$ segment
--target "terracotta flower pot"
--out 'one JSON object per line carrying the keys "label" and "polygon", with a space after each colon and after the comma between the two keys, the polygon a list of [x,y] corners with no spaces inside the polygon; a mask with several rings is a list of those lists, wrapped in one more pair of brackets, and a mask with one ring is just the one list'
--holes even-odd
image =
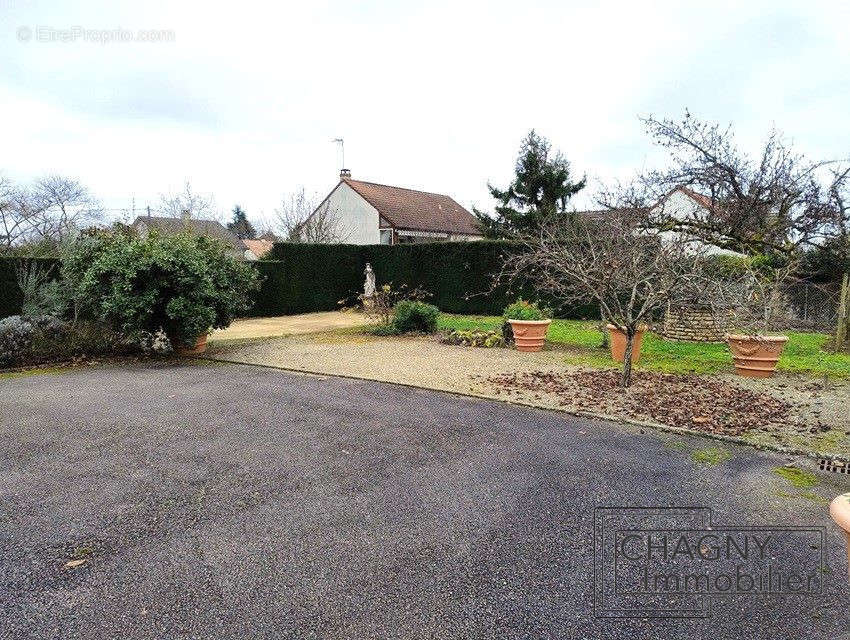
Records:
{"label": "terracotta flower pot", "polygon": [[509,319],[511,326],[517,350],[525,352],[533,352],[540,351],[545,343],[545,339],[548,328],[552,320],[540,320],[536,321],[528,320],[519,320]]}
{"label": "terracotta flower pot", "polygon": [[190,347],[186,346],[178,341],[176,343],[176,353],[181,356],[187,356],[198,355],[205,352],[207,345],[207,341],[208,335],[205,333],[198,337],[194,346]]}
{"label": "terracotta flower pot", "polygon": [[755,336],[735,334],[726,335],[727,342],[732,353],[737,375],[746,377],[763,378],[772,377],[779,358],[788,340],[788,336]]}
{"label": "terracotta flower pot", "polygon": [[842,530],[845,537],[848,559],[848,577],[850,577],[850,493],[846,493],[836,497],[832,502],[830,506],[830,514],[835,521]]}
{"label": "terracotta flower pot", "polygon": [[[607,324],[610,336],[610,347],[612,359],[618,362],[624,362],[627,339],[626,333],[614,325]],[[631,358],[632,364],[639,360],[643,336],[648,327],[643,324],[637,331],[634,337]]]}

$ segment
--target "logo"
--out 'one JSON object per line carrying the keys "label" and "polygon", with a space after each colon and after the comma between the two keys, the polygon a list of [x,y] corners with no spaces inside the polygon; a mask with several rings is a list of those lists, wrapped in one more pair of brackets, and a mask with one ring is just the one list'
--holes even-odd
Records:
{"label": "logo", "polygon": [[595,510],[594,531],[594,608],[596,616],[604,618],[638,617],[705,618],[711,615],[712,603],[719,598],[731,596],[768,597],[812,597],[822,594],[825,559],[825,527],[735,526],[713,525],[711,509],[703,507],[664,507],[634,508],[600,507]]}

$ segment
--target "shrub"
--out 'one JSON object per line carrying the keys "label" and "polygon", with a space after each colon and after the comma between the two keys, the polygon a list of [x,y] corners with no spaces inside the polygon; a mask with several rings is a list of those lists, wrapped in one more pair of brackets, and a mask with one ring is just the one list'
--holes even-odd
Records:
{"label": "shrub", "polygon": [[20,366],[71,360],[76,358],[123,354],[137,350],[139,346],[126,340],[119,334],[100,323],[85,321],[72,324],[51,316],[36,316],[32,317],[10,316],[0,321],[0,367]]}
{"label": "shrub", "polygon": [[391,325],[395,307],[403,300],[422,301],[432,295],[418,287],[411,289],[405,284],[393,289],[392,283],[386,283],[376,289],[373,295],[367,297],[363,293],[338,302],[344,310],[355,305],[362,305],[363,312],[371,319],[377,320],[380,325]]}
{"label": "shrub", "polygon": [[436,331],[439,309],[435,306],[420,301],[412,300],[403,300],[394,307],[393,325],[399,333],[418,332],[422,332],[431,333]]}
{"label": "shrub", "polygon": [[20,316],[10,316],[0,320],[0,367],[8,367],[23,361],[30,350],[33,334],[35,330],[31,322]]}
{"label": "shrub", "polygon": [[61,283],[51,276],[55,268],[53,264],[43,265],[39,261],[30,260],[19,262],[15,267],[17,284],[22,294],[21,315],[29,317],[44,316],[62,316],[67,308],[68,301]]}
{"label": "shrub", "polygon": [[84,358],[124,355],[140,350],[138,342],[128,340],[119,333],[100,322],[82,321],[72,324],[54,320],[54,324],[37,329],[33,337],[28,363],[36,363],[62,361]]}
{"label": "shrub", "polygon": [[525,301],[520,297],[516,302],[508,305],[504,310],[503,315],[504,319],[536,321],[551,318],[551,310],[540,307],[536,304]]}
{"label": "shrub", "polygon": [[252,267],[229,256],[220,242],[209,238],[187,234],[161,236],[153,232],[144,237],[121,231],[93,233],[82,237],[71,249],[63,262],[63,274],[72,290],[80,312],[107,323],[125,336],[135,339],[142,334],[165,333],[173,343],[193,344],[198,337],[213,328],[223,328],[250,308],[252,292],[258,288],[258,274]]}
{"label": "shrub", "polygon": [[508,305],[503,312],[502,333],[505,343],[510,344],[514,343],[513,331],[512,326],[508,320],[542,320],[552,318],[552,311],[546,307],[542,308],[537,304],[525,301],[520,297],[513,303]]}
{"label": "shrub", "polygon": [[502,335],[496,332],[473,329],[474,330],[453,330],[443,335],[441,342],[448,344],[479,347],[501,347],[505,346],[505,341]]}

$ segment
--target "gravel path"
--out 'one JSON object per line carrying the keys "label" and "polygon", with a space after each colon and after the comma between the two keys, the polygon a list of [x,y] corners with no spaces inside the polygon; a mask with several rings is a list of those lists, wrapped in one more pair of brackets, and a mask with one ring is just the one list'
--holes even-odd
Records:
{"label": "gravel path", "polygon": [[348,313],[333,311],[291,315],[286,316],[249,318],[235,321],[227,328],[214,331],[210,337],[210,341],[234,340],[267,337],[276,337],[309,333],[361,326],[367,324],[370,320],[361,313]]}
{"label": "gravel path", "polygon": [[[431,337],[383,337],[321,333],[251,342],[235,345],[215,344],[210,350],[209,357],[276,366],[315,373],[342,375],[510,400],[541,407],[588,410],[583,402],[565,403],[563,396],[536,391],[515,391],[508,396],[502,388],[486,382],[486,378],[510,373],[535,372],[576,373],[582,368],[564,363],[563,351],[547,350],[537,353],[521,353],[512,349],[463,347],[443,344]],[[799,376],[780,375],[768,380],[745,379],[732,375],[718,376],[722,382],[774,397],[792,405],[787,423],[775,424],[763,431],[753,430],[742,436],[755,444],[772,444],[824,454],[850,455],[850,382],[830,382]],[[632,417],[615,398],[612,402],[599,404],[598,412],[617,417]]]}

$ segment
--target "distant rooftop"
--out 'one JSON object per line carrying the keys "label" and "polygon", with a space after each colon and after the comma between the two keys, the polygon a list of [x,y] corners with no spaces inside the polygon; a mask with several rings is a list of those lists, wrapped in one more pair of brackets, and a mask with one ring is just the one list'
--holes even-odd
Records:
{"label": "distant rooftop", "polygon": [[340,180],[347,184],[368,202],[394,227],[398,229],[416,230],[480,236],[482,233],[474,216],[449,196],[433,193],[363,181],[355,180],[343,175]]}
{"label": "distant rooftop", "polygon": [[157,216],[138,216],[131,226],[136,227],[141,223],[150,229],[154,229],[164,234],[174,234],[186,232],[190,232],[195,234],[220,240],[241,254],[245,252],[245,246],[239,238],[218,221],[190,218],[161,217]]}

